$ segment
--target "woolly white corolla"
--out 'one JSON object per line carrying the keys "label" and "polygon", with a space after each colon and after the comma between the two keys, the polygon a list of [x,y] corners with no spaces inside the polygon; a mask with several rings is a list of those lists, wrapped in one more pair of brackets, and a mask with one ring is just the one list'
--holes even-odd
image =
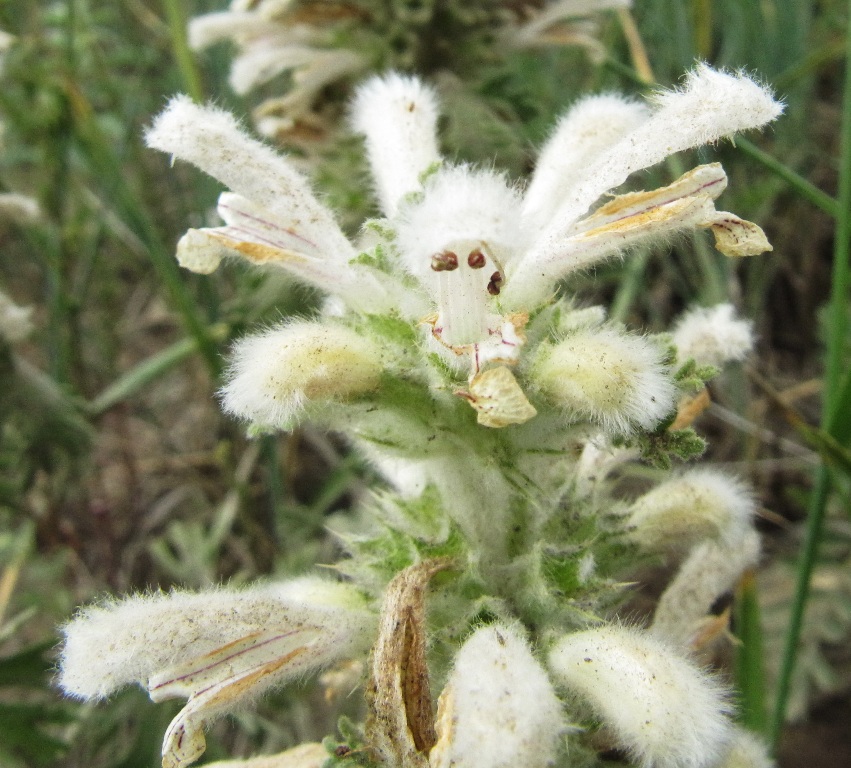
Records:
{"label": "woolly white corolla", "polygon": [[[468,385],[456,391],[477,410],[479,423],[492,428],[523,423],[537,414],[529,396],[561,408],[571,421],[588,420],[616,435],[653,427],[673,410],[677,394],[663,348],[611,325],[544,333],[527,345],[525,331],[530,314],[551,303],[559,280],[639,244],[697,228],[712,229],[720,251],[736,257],[771,250],[760,228],[730,213],[716,211],[714,203],[727,184],[720,164],[701,165],[662,189],[618,195],[598,204],[634,172],[652,166],[672,153],[765,125],[783,110],[770,93],[745,75],[720,73],[700,64],[679,90],[660,92],[647,104],[607,94],[582,99],[560,119],[524,192],[497,172],[443,162],[436,143],[437,102],[434,93],[419,80],[391,74],[368,81],[359,91],[353,107],[353,127],[364,135],[377,195],[386,219],[372,224],[357,247],[346,238],[335,219],[288,160],[246,134],[229,114],[177,96],[157,119],[147,135],[149,145],[199,166],[231,189],[218,202],[224,226],[187,232],[178,246],[178,260],[192,271],[211,272],[227,254],[282,268],[333,296],[343,318],[389,315],[424,326],[429,345]],[[225,394],[225,406],[251,421],[274,427],[275,414],[296,412],[307,399],[305,392],[270,377],[263,384],[251,371],[251,357],[238,351]],[[322,370],[336,369],[325,348],[308,357]],[[346,399],[366,387],[346,385],[336,399]],[[372,369],[355,361],[362,348],[346,355],[355,370]],[[275,331],[265,333],[267,354],[273,354]],[[396,373],[391,355],[378,364]],[[326,399],[335,399],[332,382],[322,390]],[[292,349],[292,332],[283,327],[287,348]],[[281,409],[281,400],[289,397],[294,407]],[[302,369],[299,380],[312,380]]]}

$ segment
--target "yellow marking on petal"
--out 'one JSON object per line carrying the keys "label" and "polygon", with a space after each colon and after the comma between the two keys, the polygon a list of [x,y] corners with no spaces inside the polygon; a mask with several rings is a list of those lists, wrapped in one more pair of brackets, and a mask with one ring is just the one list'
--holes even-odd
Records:
{"label": "yellow marking on petal", "polygon": [[590,239],[613,233],[621,233],[625,235],[635,230],[648,228],[674,219],[681,218],[691,208],[705,205],[708,198],[704,195],[699,197],[687,197],[672,201],[620,219],[581,233],[575,236],[575,240]]}
{"label": "yellow marking on petal", "polygon": [[632,192],[616,196],[596,210],[586,221],[591,222],[597,218],[607,218],[622,213],[630,216],[645,211],[646,209],[659,207],[681,199],[706,196],[713,200],[726,188],[726,176],[719,162],[700,166],[684,174],[670,185],[655,190]]}
{"label": "yellow marking on petal", "polygon": [[273,674],[289,663],[296,657],[307,650],[307,646],[302,646],[283,656],[235,678],[227,679],[189,698],[187,704],[173,720],[165,735],[162,751],[162,768],[183,768],[195,761],[205,752],[206,744],[203,732],[204,721],[211,716],[237,702],[244,693],[257,685],[263,678]]}
{"label": "yellow marking on petal", "polygon": [[304,257],[296,252],[251,242],[243,241],[231,241],[230,247],[241,254],[246,258],[256,264],[263,264],[271,262],[306,263],[309,261]]}
{"label": "yellow marking on petal", "polygon": [[522,424],[534,417],[538,413],[528,400],[513,374],[507,367],[500,366],[488,369],[475,375],[470,382],[469,391],[465,396],[478,414],[477,420],[480,425],[495,428],[500,428],[513,424]]}
{"label": "yellow marking on petal", "polygon": [[720,252],[729,257],[744,257],[756,255],[773,250],[762,229],[754,223],[741,219],[733,214],[725,212],[720,212],[708,223],[715,237],[715,246]]}

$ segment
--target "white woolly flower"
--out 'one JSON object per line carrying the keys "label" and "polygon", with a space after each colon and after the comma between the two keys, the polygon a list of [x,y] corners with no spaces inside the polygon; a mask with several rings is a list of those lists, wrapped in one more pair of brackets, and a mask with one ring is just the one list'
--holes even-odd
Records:
{"label": "white woolly flower", "polygon": [[746,569],[755,567],[759,558],[760,542],[757,532],[752,529],[743,532],[738,540],[722,543],[707,541],[696,546],[681,566],[676,576],[659,599],[650,632],[683,648],[699,645],[700,630],[713,603],[722,595],[733,588]]}
{"label": "white woolly flower", "polygon": [[614,434],[652,428],[671,411],[675,391],[661,354],[650,341],[604,328],[578,327],[524,365],[525,328],[531,314],[551,301],[558,280],[644,242],[694,228],[713,228],[719,249],[734,256],[770,249],[759,227],[713,207],[727,183],[720,164],[701,165],[660,190],[622,194],[594,207],[633,173],[658,163],[671,153],[766,124],[783,110],[768,91],[743,75],[730,75],[699,66],[687,79],[684,89],[657,96],[649,108],[608,95],[584,100],[566,114],[546,146],[524,194],[497,172],[447,164],[434,170],[436,109],[431,91],[416,80],[390,75],[370,81],[359,92],[354,109],[355,128],[364,133],[378,193],[388,220],[374,224],[359,248],[348,242],[328,210],[289,161],[246,135],[231,117],[214,108],[194,105],[186,98],[174,99],[148,132],[148,144],[198,165],[230,188],[218,203],[224,227],[189,231],[178,246],[178,259],[189,268],[209,273],[226,255],[239,255],[257,264],[276,266],[338,298],[346,310],[363,315],[392,314],[424,328],[430,346],[458,377],[466,373],[467,385],[456,390],[478,413],[477,422],[492,429],[525,423],[538,413],[525,392],[538,392],[562,406],[570,420],[589,419]]}
{"label": "white woolly flower", "polygon": [[328,47],[327,35],[320,27],[298,20],[292,2],[266,0],[250,7],[238,2],[231,3],[231,10],[206,14],[191,19],[188,26],[188,41],[193,50],[202,50],[223,40],[230,40],[236,44],[238,51],[231,65],[230,84],[236,93],[245,94],[286,72],[291,72],[292,87],[284,96],[265,100],[256,110],[257,124],[268,135],[291,130],[297,122],[310,118],[314,100],[324,87],[363,68],[366,64],[364,57],[352,50]]}
{"label": "white woolly flower", "polygon": [[437,724],[438,740],[428,756],[431,768],[515,768],[544,768],[555,760],[563,723],[561,705],[545,672],[533,656],[526,641],[515,627],[496,625],[477,630],[465,643],[456,656],[452,672],[439,700]]}
{"label": "white woolly flower", "polygon": [[227,384],[221,390],[225,410],[253,423],[276,427],[288,425],[308,403],[352,398],[377,388],[382,370],[382,352],[375,344],[346,327],[316,322],[291,322],[268,330],[262,334],[246,337],[234,345]]}
{"label": "white woolly flower", "polygon": [[729,544],[737,543],[750,528],[754,512],[754,496],[741,481],[730,475],[714,469],[705,468],[692,470],[661,483],[635,501],[628,512],[632,538],[644,548],[649,550],[684,549],[706,538],[718,539]]}
{"label": "white woolly flower", "polygon": [[187,697],[187,704],[173,720],[163,742],[163,768],[181,768],[197,759],[205,750],[203,731],[205,723],[276,686],[343,658],[364,652],[374,636],[376,617],[365,609],[358,592],[346,585],[313,578],[304,578],[240,591],[223,589],[204,593],[174,592],[170,594],[138,595],[119,602],[84,609],[62,630],[66,640],[61,654],[59,684],[70,695],[86,699],[102,699],[123,686],[136,682],[147,688],[153,701]]}
{"label": "white woolly flower", "polygon": [[639,630],[620,626],[607,626],[564,636],[549,654],[549,663],[557,680],[580,699],[588,703],[619,746],[623,747],[642,768],[711,768],[724,754],[730,737],[731,723],[728,718],[731,708],[720,685],[666,643]]}
{"label": "white woolly flower", "polygon": [[698,365],[708,365],[719,367],[728,362],[743,360],[752,350],[754,341],[752,322],[735,318],[735,308],[730,304],[721,304],[710,308],[697,308],[686,313],[677,322],[673,331],[673,342],[677,349],[679,360],[684,361],[692,357]]}
{"label": "white woolly flower", "polygon": [[676,389],[670,378],[661,347],[640,336],[624,334],[609,328],[577,332],[554,345],[543,347],[533,365],[531,376],[544,394],[565,410],[574,420],[587,419],[604,427],[607,431],[619,434],[630,432],[637,426],[648,430],[673,410]]}

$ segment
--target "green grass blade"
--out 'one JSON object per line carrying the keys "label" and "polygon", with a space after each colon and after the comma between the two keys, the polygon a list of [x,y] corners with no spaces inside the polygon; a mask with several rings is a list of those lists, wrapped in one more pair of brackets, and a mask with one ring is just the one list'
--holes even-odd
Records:
{"label": "green grass blade", "polygon": [[177,0],[163,0],[164,9],[167,19],[175,59],[182,76],[186,90],[193,100],[200,103],[204,98],[201,80],[192,52],[189,48],[186,33],[187,24],[184,3]]}
{"label": "green grass blade", "polygon": [[837,201],[791,169],[767,153],[745,138],[737,137],[735,141],[736,147],[745,154],[755,160],[783,180],[800,196],[834,218],[838,217],[841,208]]}
{"label": "green grass blade", "polygon": [[[847,328],[847,310],[849,289],[851,241],[851,22],[846,31],[846,64],[841,127],[839,188],[831,295],[828,313],[827,342],[822,420],[822,428],[833,436],[835,415],[839,411],[844,360],[844,346]],[[778,742],[784,721],[804,613],[810,589],[810,579],[816,562],[823,529],[831,481],[827,465],[823,462],[817,473],[815,488],[811,495],[804,544],[797,568],[796,586],[789,627],[786,634],[770,735],[773,745]],[[847,19],[851,19],[851,0],[849,1]]]}
{"label": "green grass blade", "polygon": [[737,592],[735,623],[740,644],[737,648],[735,669],[739,700],[738,714],[740,722],[751,730],[760,733],[766,732],[768,721],[763,662],[764,652],[756,578],[754,571],[749,571],[743,576]]}

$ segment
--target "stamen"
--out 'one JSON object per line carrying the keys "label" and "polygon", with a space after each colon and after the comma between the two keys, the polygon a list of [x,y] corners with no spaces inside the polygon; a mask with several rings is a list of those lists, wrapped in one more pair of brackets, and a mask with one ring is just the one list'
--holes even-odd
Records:
{"label": "stamen", "polygon": [[480,249],[476,249],[468,254],[467,262],[470,268],[475,269],[482,269],[486,264],[486,258],[484,253]]}
{"label": "stamen", "polygon": [[499,271],[495,271],[490,278],[487,288],[488,293],[493,296],[499,295],[504,281],[503,275]]}
{"label": "stamen", "polygon": [[456,254],[450,251],[445,251],[433,256],[431,260],[431,269],[436,272],[447,271],[453,271],[458,268],[458,258]]}

